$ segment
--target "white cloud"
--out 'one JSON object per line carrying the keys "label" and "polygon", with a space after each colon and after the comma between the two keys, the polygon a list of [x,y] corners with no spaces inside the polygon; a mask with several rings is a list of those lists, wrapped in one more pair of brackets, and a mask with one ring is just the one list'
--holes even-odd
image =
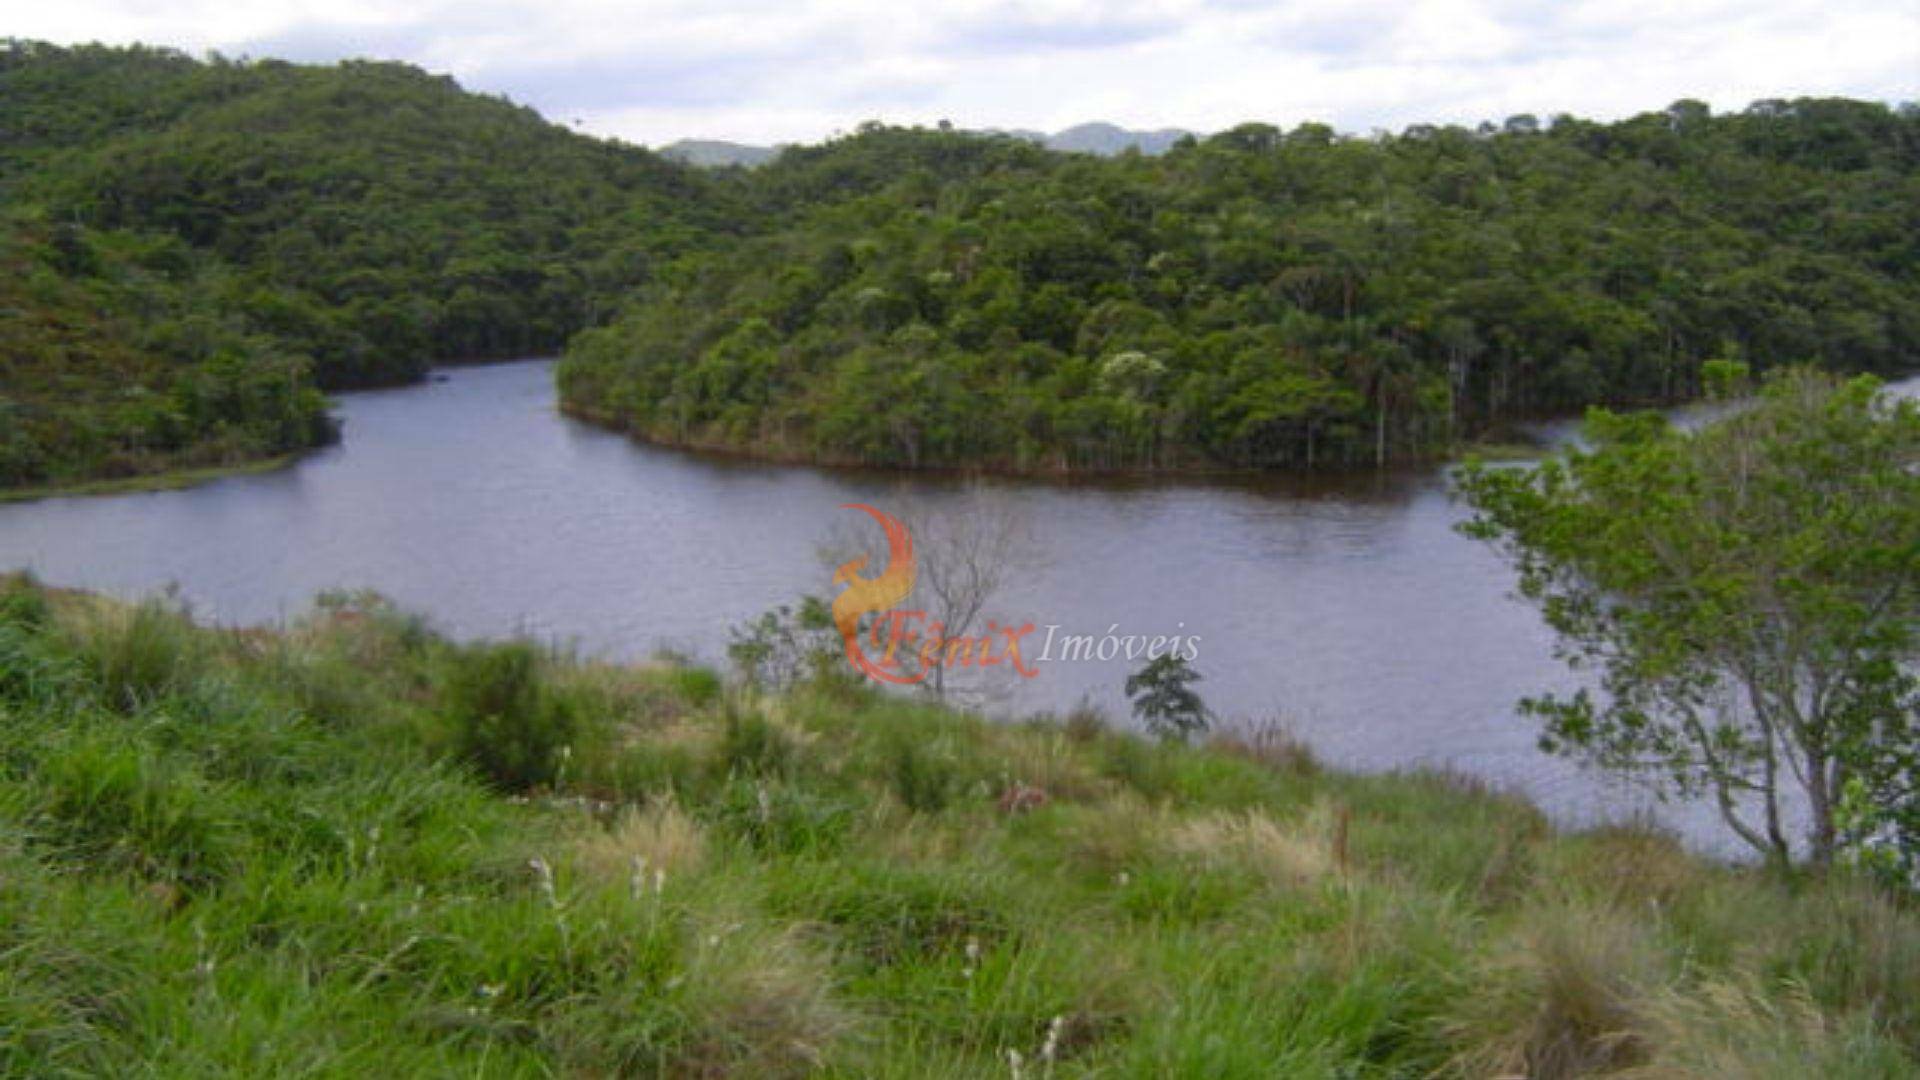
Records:
{"label": "white cloud", "polygon": [[355,55],[399,59],[455,75],[469,88],[511,95],[560,120],[646,144],[692,135],[758,141],[813,140],[868,119],[1050,129],[1097,117],[1128,125],[1212,130],[1252,118],[1288,125],[1313,118],[1350,130],[1500,118],[1518,112],[1615,118],[1691,96],[1728,110],[1757,98],[1833,94],[1887,100],[1920,98],[1920,7],[1909,0],[1735,2],[1731,0],[1358,0],[1336,5],[1248,0],[1078,0],[911,2],[876,0],[684,0],[431,3],[405,7],[358,0],[269,0],[246,4],[205,0],[74,0],[8,12],[8,33],[57,41],[135,41],[314,61]]}

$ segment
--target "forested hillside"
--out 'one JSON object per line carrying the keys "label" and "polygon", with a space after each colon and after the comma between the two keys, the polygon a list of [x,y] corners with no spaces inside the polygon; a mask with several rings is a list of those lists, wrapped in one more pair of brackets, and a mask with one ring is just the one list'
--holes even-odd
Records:
{"label": "forested hillside", "polygon": [[710,243],[709,234],[745,221],[701,174],[637,149],[569,133],[530,111],[402,65],[350,62],[326,68],[262,62],[197,61],[172,51],[9,43],[0,51],[0,217],[9,271],[1,312],[7,408],[0,420],[0,483],[19,485],[131,472],[307,445],[325,427],[317,399],[301,396],[296,424],[238,450],[233,429],[261,427],[259,409],[230,416],[181,403],[210,369],[284,373],[295,387],[339,388],[417,379],[432,361],[549,353],[647,279],[658,262]]}
{"label": "forested hillside", "polygon": [[319,391],[417,379],[431,362],[567,351],[561,393],[572,412],[658,440],[808,460],[1045,470],[1338,466],[1420,458],[1509,417],[1600,402],[1661,402],[1692,395],[1703,360],[1738,357],[1759,368],[1798,360],[1885,373],[1912,366],[1920,323],[1920,112],[1841,100],[1768,102],[1722,117],[1693,102],[1607,126],[1565,118],[1352,139],[1319,125],[1245,126],[1150,157],[1057,154],[1015,137],[874,126],[821,146],[791,147],[762,169],[707,172],[553,126],[531,111],[399,64],[197,60],[169,50],[14,43],[0,48],[0,487],[33,486],[258,459],[329,438]]}
{"label": "forested hillside", "polygon": [[0,233],[0,487],[134,476],[169,468],[232,465],[322,444],[335,434],[323,396],[313,384],[306,356],[246,320],[223,314],[233,281],[171,237],[12,221]]}
{"label": "forested hillside", "polygon": [[1845,370],[1892,372],[1913,364],[1920,325],[1920,112],[1841,100],[1765,102],[1723,117],[1694,102],[1613,124],[1515,117],[1499,128],[1413,128],[1395,137],[1344,138],[1323,126],[1245,126],[1155,157],[1084,158],[1050,154],[1009,139],[871,127],[829,146],[793,151],[749,177],[766,209],[791,221],[771,234],[697,257],[641,290],[635,308],[615,325],[577,337],[561,376],[564,398],[576,411],[666,443],[721,446],[801,459],[1050,470],[1331,465],[1417,458],[1503,417],[1603,403],[1655,403],[1692,396],[1703,360],[1736,356],[1758,367],[1808,360]]}

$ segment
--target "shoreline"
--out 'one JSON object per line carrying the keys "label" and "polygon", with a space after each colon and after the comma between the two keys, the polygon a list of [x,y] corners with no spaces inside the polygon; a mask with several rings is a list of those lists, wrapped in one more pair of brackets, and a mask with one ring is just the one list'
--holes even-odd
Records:
{"label": "shoreline", "polygon": [[290,467],[318,447],[225,465],[184,467],[126,477],[77,480],[66,483],[0,490],[0,505],[37,501],[45,499],[117,495],[185,489],[229,477],[270,473]]}
{"label": "shoreline", "polygon": [[654,438],[605,411],[556,399],[556,411],[562,416],[629,439],[643,446],[760,465],[960,477],[975,476],[1072,484],[1083,481],[1134,480],[1182,481],[1239,480],[1274,478],[1313,479],[1391,475],[1456,463],[1476,453],[1499,461],[1535,457],[1549,448],[1509,443],[1457,443],[1431,455],[1395,461],[1383,466],[1364,464],[1307,468],[1215,465],[1111,468],[1016,467],[1004,464],[928,464],[878,463],[849,458],[751,448],[725,442]]}

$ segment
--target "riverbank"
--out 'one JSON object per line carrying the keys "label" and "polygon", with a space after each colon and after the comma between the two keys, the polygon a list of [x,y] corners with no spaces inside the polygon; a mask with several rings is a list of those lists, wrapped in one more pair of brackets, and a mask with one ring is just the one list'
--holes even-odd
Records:
{"label": "riverbank", "polygon": [[1688,856],[1672,839],[1644,831],[1557,832],[1526,802],[1441,773],[1351,776],[1275,733],[1164,747],[1114,730],[1089,713],[1000,725],[839,682],[754,694],[698,667],[588,664],[526,646],[455,645],[372,597],[336,597],[283,632],[203,630],[159,606],[133,607],[11,582],[0,597],[0,696],[8,770],[0,774],[0,927],[0,1072],[35,1075],[153,1069],[173,1073],[835,1075],[1429,1075],[1894,1076],[1911,1071],[1920,1034],[1920,919],[1848,879],[1786,881]]}
{"label": "riverbank", "polygon": [[227,477],[270,473],[293,465],[314,451],[306,450],[223,465],[179,468],[132,476],[106,479],[78,480],[68,483],[11,489],[0,489],[0,504],[24,502],[51,498],[124,494],[151,491],[179,490]]}
{"label": "riverbank", "polygon": [[[615,412],[567,400],[562,396],[557,407],[562,416],[614,432],[641,445],[751,463],[816,468],[958,476],[978,476],[1047,481],[1126,479],[1202,480],[1282,476],[1338,476],[1411,470],[1465,457],[1466,449],[1440,449],[1429,455],[1395,458],[1382,467],[1369,460],[1310,466],[1266,466],[1226,465],[1187,459],[1178,464],[1103,467],[1066,465],[1057,456],[1045,462],[1022,465],[999,459],[965,463],[942,462],[913,464],[897,461],[879,461],[761,442],[745,444],[714,438],[679,438],[637,427]],[[1511,449],[1505,444],[1498,444],[1497,450]]]}

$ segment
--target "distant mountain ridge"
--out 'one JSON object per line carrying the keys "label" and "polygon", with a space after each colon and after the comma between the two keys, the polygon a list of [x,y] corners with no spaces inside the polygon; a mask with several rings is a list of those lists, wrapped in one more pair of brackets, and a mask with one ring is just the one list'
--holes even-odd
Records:
{"label": "distant mountain ridge", "polygon": [[[1197,134],[1188,130],[1176,128],[1145,130],[1128,129],[1105,121],[1094,121],[1073,126],[1051,134],[1028,129],[987,129],[986,133],[1007,135],[1028,140],[1054,151],[1112,157],[1132,148],[1150,156],[1165,153],[1182,138]],[[683,139],[658,147],[659,155],[699,167],[759,166],[776,158],[783,146],[766,146],[718,140]]]}
{"label": "distant mountain ridge", "polygon": [[1197,134],[1184,129],[1168,128],[1152,130],[1130,130],[1106,122],[1096,121],[1070,127],[1041,140],[1047,148],[1058,151],[1113,156],[1132,148],[1151,156],[1166,152],[1182,138]]}
{"label": "distant mountain ridge", "polygon": [[781,148],[746,144],[720,140],[682,139],[658,148],[657,152],[664,157],[698,167],[756,166],[764,164],[778,156]]}

